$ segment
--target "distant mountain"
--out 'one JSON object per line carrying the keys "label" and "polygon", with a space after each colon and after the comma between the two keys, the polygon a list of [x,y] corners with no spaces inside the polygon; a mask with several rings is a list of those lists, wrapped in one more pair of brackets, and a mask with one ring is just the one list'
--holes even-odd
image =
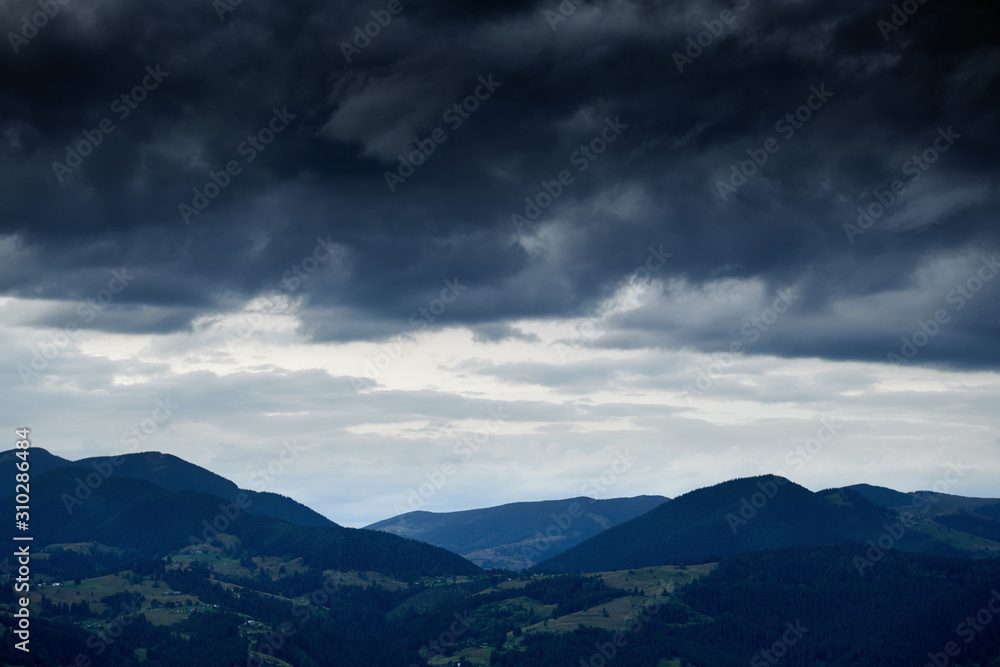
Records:
{"label": "distant mountain", "polygon": [[73,463],[74,467],[89,468],[98,465],[111,465],[112,459],[117,464],[110,466],[115,475],[148,481],[168,490],[180,490],[189,489],[226,498],[234,497],[238,489],[236,484],[217,474],[173,455],[154,451],[122,455],[114,459],[110,457],[91,457],[78,460]]}
{"label": "distant mountain", "polygon": [[[306,506],[279,494],[241,489],[233,482],[212,472],[172,455],[158,452],[145,452],[121,456],[115,474],[151,482],[169,490],[179,490],[190,489],[232,500],[241,492],[247,494],[253,503],[246,510],[252,514],[279,518],[296,525],[313,527],[337,525],[335,523]],[[88,466],[108,460],[105,456],[76,461],[76,466]]]}
{"label": "distant mountain", "polygon": [[[877,539],[896,518],[895,512],[876,505],[858,493],[847,488],[822,496],[780,477],[767,475],[733,480],[687,493],[634,519],[604,532],[543,563],[537,569],[560,572],[613,570],[665,564],[703,562],[738,553],[793,546],[835,544]],[[943,555],[957,555],[958,551],[944,544],[934,543],[913,531],[905,531],[899,544],[907,543],[911,549]]]}
{"label": "distant mountain", "polygon": [[[32,446],[30,450],[29,458],[30,468],[32,475],[40,475],[59,467],[74,464],[69,460],[55,455],[40,447]],[[7,470],[13,470],[13,464],[20,460],[15,456],[17,452],[23,450],[12,449],[0,453],[0,469]]]}
{"label": "distant mountain", "polygon": [[[275,517],[297,525],[309,527],[334,526],[334,522],[302,504],[279,494],[240,489],[236,484],[217,474],[172,455],[153,451],[123,455],[119,457],[93,457],[72,461],[54,455],[40,447],[32,447],[30,451],[31,471],[36,476],[57,468],[70,466],[87,469],[88,474],[98,471],[104,477],[110,475],[147,481],[168,490],[192,490],[216,496],[232,501],[242,492],[250,498],[251,503],[246,510],[250,514]],[[13,460],[15,449],[0,453],[0,464]]]}
{"label": "distant mountain", "polygon": [[[979,508],[993,504],[1000,506],[1000,499],[990,498],[977,498],[946,494],[933,491],[923,490],[905,493],[888,488],[866,484],[856,484],[844,488],[854,491],[867,498],[877,505],[895,509],[916,506],[928,505],[936,511],[946,511],[963,510],[978,511]],[[838,489],[830,489],[819,492],[822,496]],[[995,509],[985,511],[997,513],[997,519],[1000,515]]]}
{"label": "distant mountain", "polygon": [[[856,484],[844,488],[855,491],[875,504],[889,508],[906,506],[914,503],[913,497],[909,494],[903,493],[889,488],[867,484]],[[830,493],[836,489],[831,489]]]}
{"label": "distant mountain", "polygon": [[945,494],[923,490],[914,492],[908,495],[916,499],[909,504],[925,502],[937,511],[961,510],[974,511],[980,507],[1000,502],[998,498],[979,498]]}
{"label": "distant mountain", "polygon": [[[444,549],[381,532],[340,527],[335,524],[324,527],[302,527],[271,517],[253,515],[225,498],[190,490],[169,490],[146,481],[117,475],[110,476],[84,493],[76,492],[80,481],[93,469],[66,466],[32,478],[31,523],[34,549],[40,550],[48,545],[90,542],[132,550],[144,556],[160,556],[196,544],[213,542],[218,532],[236,536],[251,555],[302,558],[306,565],[319,570],[340,569],[372,570],[405,579],[428,575],[472,574],[481,571],[474,564]],[[15,503],[11,495],[1,501],[12,513]]]}
{"label": "distant mountain", "polygon": [[484,568],[500,568],[520,570],[552,557],[607,529],[639,516],[669,500],[661,496],[640,496],[600,500],[584,497],[561,500],[512,503],[488,508],[442,513],[415,511],[369,525],[368,529],[384,531],[434,544],[461,555]]}

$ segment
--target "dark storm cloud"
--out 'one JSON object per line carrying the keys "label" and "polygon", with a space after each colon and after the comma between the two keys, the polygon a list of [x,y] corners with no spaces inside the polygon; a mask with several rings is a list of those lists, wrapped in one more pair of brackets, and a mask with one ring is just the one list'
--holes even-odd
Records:
{"label": "dark storm cloud", "polygon": [[[721,278],[762,280],[772,289],[799,282],[807,294],[784,334],[763,340],[756,352],[875,360],[926,311],[927,299],[893,300],[894,326],[849,316],[871,313],[864,300],[909,289],[913,271],[939,254],[1000,251],[997,231],[998,57],[995,3],[926,3],[885,39],[877,23],[893,13],[886,3],[674,3],[584,2],[562,22],[549,24],[557,3],[408,2],[346,63],[343,48],[387,3],[243,3],[220,19],[211,2],[92,2],[72,0],[15,53],[8,42],[0,52],[0,225],[5,263],[0,278],[6,295],[85,300],[120,266],[134,266],[144,277],[120,295],[117,307],[151,306],[176,312],[142,320],[141,330],[184,330],[198,314],[236,308],[247,298],[277,290],[322,237],[344,246],[344,255],[320,268],[295,294],[305,299],[305,329],[318,340],[381,338],[413,331],[409,316],[437,298],[446,279],[469,285],[434,325],[468,323],[487,340],[505,337],[509,319],[584,313],[661,244],[675,254],[660,274],[700,284]],[[917,361],[997,365],[985,352],[1000,328],[1000,306],[984,294]],[[673,326],[638,312],[607,345],[689,345],[714,350],[732,338],[731,329]],[[565,169],[574,179],[538,219],[523,226],[521,244],[510,219]],[[908,188],[852,245],[844,229],[899,178]],[[391,193],[384,175],[438,128],[447,136]],[[108,117],[115,127],[71,173],[56,173],[52,166]],[[780,147],[724,201],[718,184],[773,138]],[[911,158],[934,145],[940,127],[960,135],[915,181],[904,171]],[[728,8],[736,17],[678,72],[677,56]],[[606,130],[606,120],[626,125],[595,161],[571,162],[576,151]],[[185,225],[179,205],[194,206],[212,171],[227,186]],[[4,29],[14,31],[37,4],[17,1],[0,14]],[[283,129],[260,151],[243,142],[275,122]],[[123,118],[122,98],[146,82],[144,99]],[[797,127],[783,118],[811,102],[810,118]],[[132,332],[128,317],[107,317],[99,326]],[[477,111],[446,115],[480,90]],[[954,286],[931,280],[923,289],[944,295]],[[480,76],[498,83],[484,100]],[[236,175],[220,176],[231,161],[241,168]]]}
{"label": "dark storm cloud", "polygon": [[489,323],[487,324],[477,325],[472,328],[474,341],[482,343],[485,342],[498,342],[511,339],[529,342],[540,342],[538,335],[526,333],[516,327],[503,323]]}

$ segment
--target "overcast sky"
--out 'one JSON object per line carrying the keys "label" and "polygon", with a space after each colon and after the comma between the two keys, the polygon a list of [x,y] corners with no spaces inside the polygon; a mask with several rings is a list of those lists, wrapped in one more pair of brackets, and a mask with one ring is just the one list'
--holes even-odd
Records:
{"label": "overcast sky", "polygon": [[1000,278],[1000,160],[1000,11],[993,1],[915,3],[798,1],[636,2],[625,0],[291,2],[10,0],[0,10],[0,351],[3,424],[32,427],[35,445],[69,458],[148,450],[170,452],[252,488],[288,494],[344,525],[360,526],[410,509],[457,510],[519,500],[680,493],[735,477],[775,472],[814,489],[864,482],[906,490],[930,488],[958,465],[946,491],[1000,497]]}

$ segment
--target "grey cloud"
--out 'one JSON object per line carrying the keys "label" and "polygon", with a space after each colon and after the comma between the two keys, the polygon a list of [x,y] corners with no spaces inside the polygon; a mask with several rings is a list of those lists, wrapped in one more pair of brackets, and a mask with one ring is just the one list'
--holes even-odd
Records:
{"label": "grey cloud", "polygon": [[[828,313],[824,322],[790,316],[784,333],[761,341],[760,351],[782,355],[877,359],[896,335],[876,320],[840,325],[833,308],[897,286],[913,267],[931,262],[938,252],[1000,248],[996,224],[996,35],[987,29],[997,7],[977,1],[954,6],[928,4],[886,42],[875,24],[890,11],[882,3],[753,5],[680,74],[672,54],[730,3],[588,3],[553,32],[544,19],[548,3],[414,3],[349,64],[338,47],[367,13],[356,6],[299,2],[277,6],[242,5],[222,23],[207,3],[83,4],[55,20],[19,54],[0,54],[0,166],[12,176],[0,186],[0,234],[16,234],[23,246],[0,276],[5,295],[72,300],[85,297],[104,267],[131,264],[157,278],[122,295],[122,304],[160,308],[137,325],[112,316],[102,320],[106,330],[174,331],[272,289],[322,234],[346,246],[352,259],[336,276],[319,277],[300,291],[308,309],[306,330],[316,341],[382,339],[403,333],[408,315],[429,301],[442,280],[457,276],[475,286],[434,325],[493,326],[508,320],[578,316],[607,296],[607,289],[643,261],[647,246],[665,243],[676,254],[663,275],[706,285],[723,269],[735,279],[759,279],[771,287],[808,282],[811,313]],[[399,149],[439,125],[441,110],[464,94],[478,76],[493,73],[504,85],[393,194],[382,176]],[[997,302],[981,299],[973,316],[956,320],[915,363],[996,367]],[[963,137],[917,181],[888,216],[850,245],[843,229],[938,131],[952,125]],[[110,103],[142,80],[144,66],[160,64],[171,74],[60,184],[50,165],[112,113]],[[575,170],[570,156],[592,141],[606,115],[630,125],[518,238],[509,219],[565,169]],[[628,347],[670,341],[711,351],[731,337],[717,321],[680,334],[675,323],[651,320],[600,344]],[[265,126],[273,109],[286,107],[297,119],[249,164],[237,150],[242,141]],[[186,226],[177,210],[233,159],[244,169]],[[724,203],[716,185],[773,136],[781,148]],[[787,139],[775,124],[807,102],[811,87],[824,85],[835,94]],[[6,10],[16,20],[26,1]]]}

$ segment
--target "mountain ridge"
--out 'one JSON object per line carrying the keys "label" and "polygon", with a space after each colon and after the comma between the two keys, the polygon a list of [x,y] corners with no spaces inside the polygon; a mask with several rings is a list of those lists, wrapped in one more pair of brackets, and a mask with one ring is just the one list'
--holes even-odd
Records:
{"label": "mountain ridge", "polygon": [[[601,533],[537,566],[539,570],[561,572],[617,570],[653,565],[705,562],[738,553],[803,545],[818,545],[854,542],[861,544],[878,537],[900,520],[895,512],[875,504],[856,491],[844,489],[815,493],[782,477],[765,475],[735,479],[691,491],[636,518]],[[945,543],[939,543],[910,530],[903,530],[899,542],[915,550],[942,555],[958,555],[959,551]]]}
{"label": "mountain ridge", "polygon": [[367,529],[379,530],[417,539],[451,550],[486,568],[523,569],[558,554],[600,532],[644,513],[668,501],[664,496],[642,495],[629,498],[595,499],[583,496],[557,500],[514,502],[496,506],[451,512],[431,512],[420,510],[406,513],[367,525]]}
{"label": "mountain ridge", "polygon": [[[146,557],[160,556],[183,548],[216,542],[222,534],[236,536],[242,548],[254,554],[281,557],[293,554],[318,569],[368,569],[405,578],[425,575],[470,574],[482,571],[477,566],[455,554],[439,547],[382,532],[342,527],[338,525],[312,527],[295,525],[278,518],[251,514],[252,500],[243,494],[232,502],[222,497],[191,490],[169,490],[147,481],[123,476],[109,476],[87,494],[70,495],[89,469],[61,466],[33,479],[39,490],[32,493],[31,520],[33,542],[39,549],[51,544],[75,544],[91,542],[133,551]],[[12,515],[14,506],[13,496],[7,496],[4,500]]]}
{"label": "mountain ridge", "polygon": [[[154,451],[131,453],[118,456],[89,457],[74,461],[55,455],[43,448],[31,447],[31,469],[34,475],[43,474],[60,467],[73,467],[87,470],[88,476],[95,471],[104,479],[115,476],[147,481],[168,490],[179,491],[187,489],[221,497],[233,502],[241,492],[245,494],[252,500],[250,514],[275,517],[305,527],[333,526],[338,524],[305,505],[280,494],[239,488],[235,483],[209,470],[171,454]],[[13,462],[16,450],[0,451],[0,465]]]}

